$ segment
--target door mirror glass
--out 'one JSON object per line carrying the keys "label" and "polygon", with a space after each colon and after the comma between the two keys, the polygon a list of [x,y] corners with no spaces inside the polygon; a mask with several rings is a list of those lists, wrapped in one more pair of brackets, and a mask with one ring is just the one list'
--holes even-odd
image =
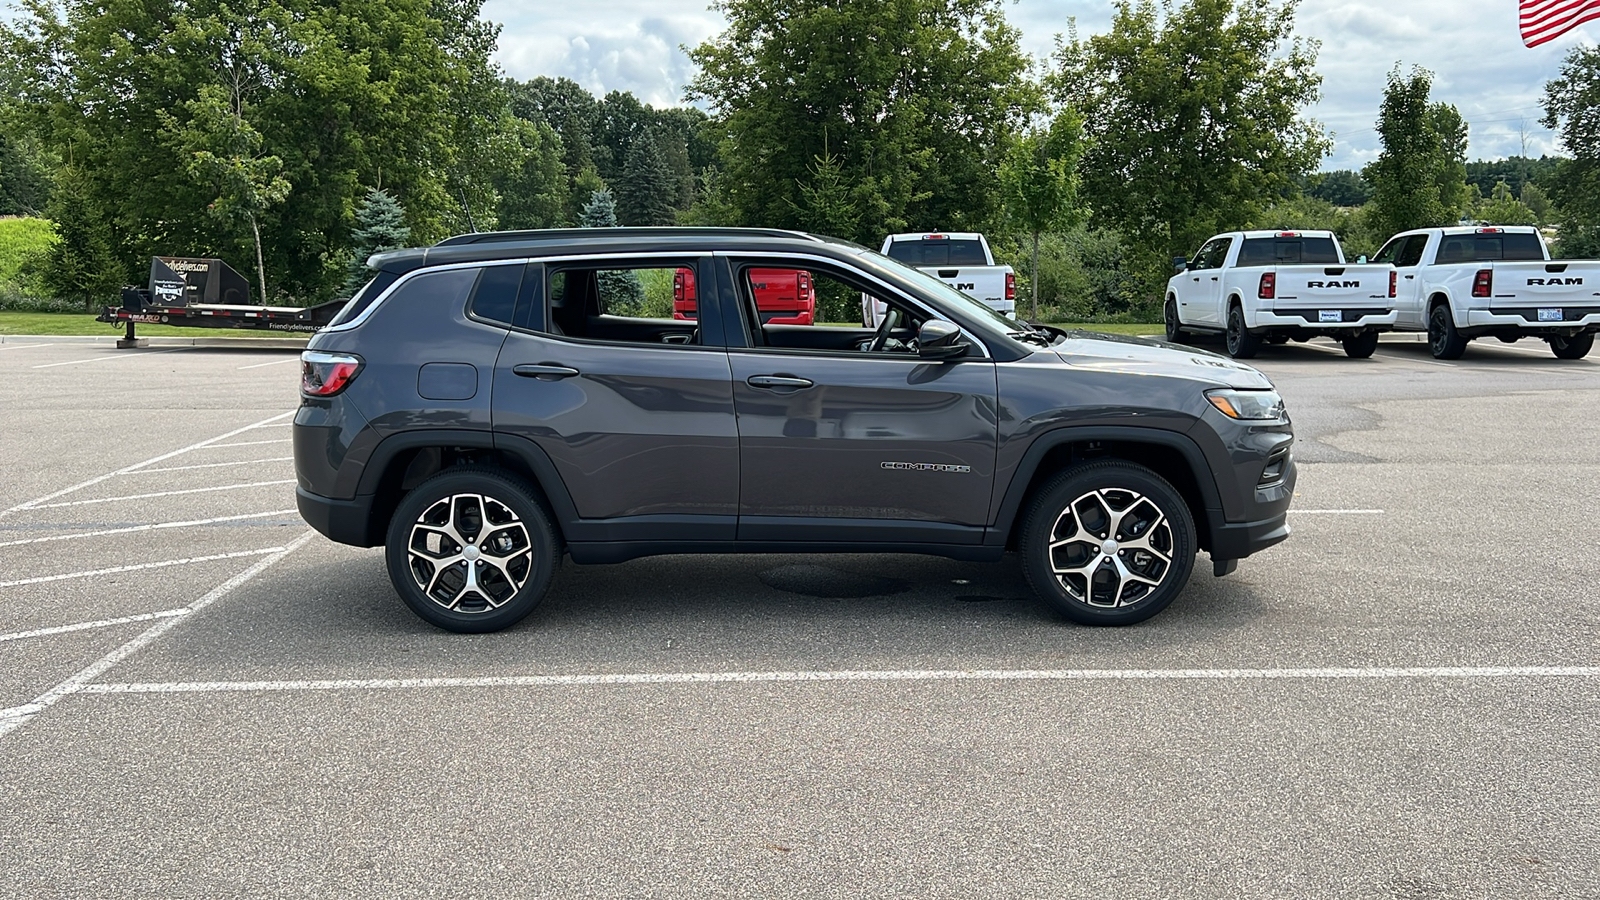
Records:
{"label": "door mirror glass", "polygon": [[1358,256],[1357,260],[1357,264],[1366,264],[1368,261],[1368,257],[1364,254]]}
{"label": "door mirror glass", "polygon": [[944,359],[960,357],[966,354],[970,346],[963,338],[959,328],[950,322],[934,319],[930,319],[922,324],[918,332],[918,353],[922,358]]}
{"label": "door mirror glass", "polygon": [[1174,269],[1181,271],[1189,268],[1187,257],[1174,257],[1172,261]]}

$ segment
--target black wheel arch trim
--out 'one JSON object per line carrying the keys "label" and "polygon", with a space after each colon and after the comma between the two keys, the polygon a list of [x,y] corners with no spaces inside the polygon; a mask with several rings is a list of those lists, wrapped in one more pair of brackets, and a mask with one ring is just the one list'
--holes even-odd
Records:
{"label": "black wheel arch trim", "polygon": [[1224,506],[1221,491],[1217,485],[1213,467],[1200,445],[1188,435],[1168,430],[1122,426],[1096,426],[1092,427],[1064,427],[1047,432],[1035,438],[1014,471],[995,518],[985,537],[985,545],[1004,545],[1008,542],[1039,466],[1051,450],[1066,444],[1097,441],[1154,445],[1176,450],[1186,462],[1203,501],[1204,509],[1192,510],[1197,526],[1214,533],[1224,520]]}

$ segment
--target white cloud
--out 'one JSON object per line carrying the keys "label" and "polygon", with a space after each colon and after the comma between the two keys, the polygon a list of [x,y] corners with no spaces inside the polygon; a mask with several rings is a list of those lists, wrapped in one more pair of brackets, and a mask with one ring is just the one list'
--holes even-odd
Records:
{"label": "white cloud", "polygon": [[[1317,70],[1323,75],[1322,97],[1308,112],[1335,133],[1335,147],[1324,168],[1357,168],[1376,157],[1380,146],[1374,126],[1387,72],[1399,62],[1405,72],[1415,64],[1435,72],[1433,99],[1456,105],[1470,124],[1469,158],[1557,152],[1555,136],[1539,124],[1544,83],[1557,74],[1561,60],[1574,44],[1592,46],[1597,22],[1536,49],[1522,47],[1514,2],[1462,3],[1449,0],[1303,0],[1296,17],[1298,35],[1321,41]],[[565,76],[594,92],[629,91],[654,106],[682,105],[684,87],[694,68],[681,48],[714,37],[726,24],[720,14],[706,7],[707,0],[591,0],[579,2],[488,0],[483,15],[504,25],[497,59],[513,77]],[[1107,30],[1114,6],[1107,0],[1016,0],[1004,6],[1008,20],[1021,31],[1024,50],[1043,60],[1049,57],[1056,34],[1064,34],[1075,17],[1080,37]]]}

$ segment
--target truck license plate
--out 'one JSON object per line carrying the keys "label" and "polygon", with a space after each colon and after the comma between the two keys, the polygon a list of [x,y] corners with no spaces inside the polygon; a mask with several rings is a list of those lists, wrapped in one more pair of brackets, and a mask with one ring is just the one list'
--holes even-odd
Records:
{"label": "truck license plate", "polygon": [[1537,319],[1542,322],[1551,321],[1563,321],[1563,313],[1562,309],[1556,308],[1539,308],[1537,311]]}
{"label": "truck license plate", "polygon": [[1319,322],[1327,323],[1328,322],[1338,322],[1342,321],[1342,313],[1338,310],[1319,310]]}

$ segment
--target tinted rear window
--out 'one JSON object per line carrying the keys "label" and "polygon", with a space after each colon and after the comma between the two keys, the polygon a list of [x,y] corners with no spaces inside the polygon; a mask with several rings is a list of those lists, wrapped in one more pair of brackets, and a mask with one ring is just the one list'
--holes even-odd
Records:
{"label": "tinted rear window", "polygon": [[329,327],[341,325],[352,320],[368,307],[380,294],[396,281],[398,276],[392,273],[380,271],[375,277],[360,289],[332,320]]}
{"label": "tinted rear window", "polygon": [[1530,233],[1444,235],[1436,263],[1449,263],[1481,261],[1538,261],[1544,259],[1537,236]]}
{"label": "tinted rear window", "polygon": [[1237,266],[1255,266],[1285,264],[1339,264],[1340,260],[1334,240],[1330,237],[1309,237],[1287,238],[1268,237],[1264,238],[1246,238],[1241,249]]}
{"label": "tinted rear window", "polygon": [[518,263],[511,265],[492,266],[484,269],[479,278],[471,303],[471,311],[474,316],[507,325],[512,324],[524,268],[524,264]]}
{"label": "tinted rear window", "polygon": [[976,240],[958,239],[925,240],[907,240],[891,242],[888,254],[891,258],[917,267],[948,266],[988,266],[981,242]]}

